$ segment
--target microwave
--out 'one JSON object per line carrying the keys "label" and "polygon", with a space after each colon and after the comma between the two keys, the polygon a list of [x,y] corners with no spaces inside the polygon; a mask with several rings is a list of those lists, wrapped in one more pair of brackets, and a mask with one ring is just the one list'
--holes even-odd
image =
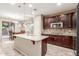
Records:
{"label": "microwave", "polygon": [[63,22],[57,22],[55,23],[51,23],[50,26],[52,28],[63,28]]}

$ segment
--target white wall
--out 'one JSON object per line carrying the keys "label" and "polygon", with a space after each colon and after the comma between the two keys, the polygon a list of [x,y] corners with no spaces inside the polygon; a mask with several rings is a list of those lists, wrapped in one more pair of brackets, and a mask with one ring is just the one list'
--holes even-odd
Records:
{"label": "white wall", "polygon": [[34,35],[41,35],[41,26],[42,24],[41,19],[41,15],[38,15],[34,17]]}
{"label": "white wall", "polygon": [[0,41],[2,38],[2,20],[0,18]]}
{"label": "white wall", "polygon": [[22,27],[21,28],[21,24],[19,23],[15,23],[15,32],[20,32]]}

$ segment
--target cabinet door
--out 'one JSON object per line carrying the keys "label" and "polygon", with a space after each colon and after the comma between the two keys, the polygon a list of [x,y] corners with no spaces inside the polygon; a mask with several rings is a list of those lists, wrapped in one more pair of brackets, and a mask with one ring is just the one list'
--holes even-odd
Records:
{"label": "cabinet door", "polygon": [[73,23],[72,16],[73,18],[73,13],[70,13],[66,15],[66,23],[65,21],[66,25],[65,23],[66,27],[67,28],[73,28]]}
{"label": "cabinet door", "polygon": [[77,13],[73,13],[73,28],[76,28],[76,23],[77,17]]}
{"label": "cabinet door", "polygon": [[62,43],[64,47],[71,48],[73,48],[73,41],[72,37],[66,36],[64,36],[63,39],[63,43]]}
{"label": "cabinet door", "polygon": [[64,26],[63,28],[71,28],[73,27],[73,22],[72,17],[73,19],[73,13],[68,13],[70,14],[61,15],[60,18],[63,23],[63,27]]}
{"label": "cabinet door", "polygon": [[68,14],[67,16],[67,20],[66,21],[68,25],[66,26],[69,28],[73,27],[72,26],[72,14]]}
{"label": "cabinet door", "polygon": [[74,47],[73,42],[73,38],[70,36],[58,36],[54,37],[54,38],[56,45],[63,47],[69,48],[73,49],[73,45]]}
{"label": "cabinet door", "polygon": [[47,40],[47,43],[50,44],[55,44],[55,41],[54,36],[50,36]]}
{"label": "cabinet door", "polygon": [[67,23],[66,22],[66,15],[60,15],[60,21],[63,22],[63,28],[66,28]]}
{"label": "cabinet door", "polygon": [[43,20],[43,28],[45,29],[50,28],[49,20],[48,19],[50,18],[44,17]]}
{"label": "cabinet door", "polygon": [[47,42],[50,44],[59,45],[57,46],[62,46],[62,43],[63,41],[61,36],[50,36]]}
{"label": "cabinet door", "polygon": [[44,29],[47,28],[47,20],[44,16],[43,21],[43,27]]}
{"label": "cabinet door", "polygon": [[73,49],[74,45],[73,44],[73,37],[69,36],[52,36],[52,35],[47,39],[47,43],[50,44],[51,44],[63,47],[69,48]]}
{"label": "cabinet door", "polygon": [[48,19],[51,19],[50,23],[56,23],[60,21],[60,16],[55,16]]}
{"label": "cabinet door", "polygon": [[63,39],[62,36],[57,36],[54,38],[56,42],[55,41],[56,45],[61,46],[62,46],[62,44],[63,40],[61,39]]}
{"label": "cabinet door", "polygon": [[49,23],[53,23],[54,22],[54,18],[52,17],[50,18],[49,16],[48,21]]}

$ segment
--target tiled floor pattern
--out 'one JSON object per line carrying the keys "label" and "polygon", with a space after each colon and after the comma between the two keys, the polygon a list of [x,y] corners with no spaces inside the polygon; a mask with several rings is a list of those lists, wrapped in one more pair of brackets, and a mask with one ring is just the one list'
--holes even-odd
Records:
{"label": "tiled floor pattern", "polygon": [[22,55],[15,50],[13,48],[14,41],[0,41],[0,56],[20,56]]}
{"label": "tiled floor pattern", "polygon": [[[13,49],[14,45],[14,41],[11,41],[7,40],[9,41],[4,40],[2,41],[0,41],[0,56],[19,56],[23,55],[17,52],[17,51]],[[48,49],[46,55],[47,56],[74,56],[74,54],[73,50],[65,48],[60,47],[53,45],[48,44],[48,48],[47,46]]]}
{"label": "tiled floor pattern", "polygon": [[74,51],[71,49],[61,47],[54,45],[52,45],[48,44],[47,50],[48,48],[46,55],[47,56],[75,56]]}

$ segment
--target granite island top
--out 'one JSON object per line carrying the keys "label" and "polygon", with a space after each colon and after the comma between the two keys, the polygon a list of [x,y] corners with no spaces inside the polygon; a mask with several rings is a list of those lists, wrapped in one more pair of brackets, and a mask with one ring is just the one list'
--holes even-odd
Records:
{"label": "granite island top", "polygon": [[30,40],[37,41],[38,41],[48,38],[48,36],[40,35],[31,35],[21,34],[17,34],[13,36],[19,37]]}

